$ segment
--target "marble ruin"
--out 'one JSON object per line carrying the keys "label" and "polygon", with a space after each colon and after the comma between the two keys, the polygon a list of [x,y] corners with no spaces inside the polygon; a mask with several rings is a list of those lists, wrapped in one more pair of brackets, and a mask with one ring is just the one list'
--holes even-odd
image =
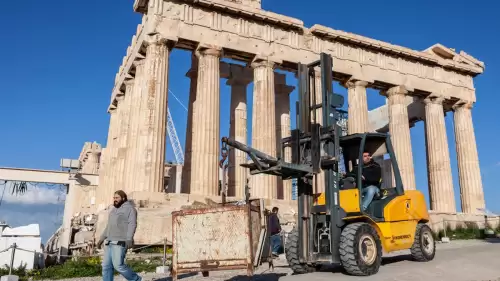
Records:
{"label": "marble ruin", "polygon": [[[436,44],[422,52],[319,25],[306,28],[301,20],[262,10],[260,0],[135,0],[134,10],[144,15],[116,76],[108,111],[111,117],[106,147],[87,143],[81,158],[85,172],[99,174],[99,187],[94,190],[92,212],[100,211],[110,204],[113,190],[123,189],[136,199],[143,197],[160,200],[165,194],[165,179],[176,184],[166,192],[213,198],[219,196],[220,137],[227,134],[220,132],[220,94],[221,80],[231,86],[230,119],[230,136],[246,144],[248,129],[252,130],[251,146],[273,155],[277,154],[277,143],[280,138],[290,135],[290,94],[296,86],[286,84],[285,75],[275,70],[295,72],[298,62],[307,63],[318,59],[321,51],[331,54],[334,60],[334,76],[348,91],[348,132],[390,131],[405,189],[417,189],[409,128],[417,122],[424,121],[428,161],[430,209],[437,212],[456,213],[455,200],[444,116],[453,111],[462,213],[472,214],[485,207],[484,197],[471,111],[476,99],[473,78],[484,71],[484,63],[467,54]],[[192,51],[191,69],[185,69],[190,80],[188,117],[184,166],[171,167],[165,163],[167,108],[170,65],[169,60],[173,47]],[[251,197],[285,201],[291,201],[291,182],[269,176],[259,175],[250,177]],[[247,162],[246,155],[238,151],[229,151],[228,196],[243,198],[247,172],[240,164]],[[387,100],[387,105],[368,112],[367,88],[378,90]],[[253,82],[252,129],[247,126],[247,87]],[[323,177],[317,177],[316,191],[324,190]],[[221,61],[224,57],[244,62],[246,66]]]}

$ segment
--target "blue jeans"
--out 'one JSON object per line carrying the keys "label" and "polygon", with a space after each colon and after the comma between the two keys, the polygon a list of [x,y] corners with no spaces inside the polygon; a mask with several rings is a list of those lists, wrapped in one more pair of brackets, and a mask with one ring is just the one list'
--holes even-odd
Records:
{"label": "blue jeans", "polygon": [[124,262],[126,253],[126,247],[118,245],[113,244],[109,244],[104,246],[104,253],[102,263],[102,271],[103,281],[113,281],[114,275],[114,269],[123,276],[126,280],[131,281],[140,281],[143,279],[128,267]]}
{"label": "blue jeans", "polygon": [[362,210],[364,211],[366,210],[373,199],[375,195],[379,193],[379,188],[373,185],[371,185],[364,188],[363,188],[362,192],[363,198],[364,196],[362,203]]}
{"label": "blue jeans", "polygon": [[281,237],[279,233],[270,236],[272,253],[275,254],[279,254],[279,253],[281,246]]}

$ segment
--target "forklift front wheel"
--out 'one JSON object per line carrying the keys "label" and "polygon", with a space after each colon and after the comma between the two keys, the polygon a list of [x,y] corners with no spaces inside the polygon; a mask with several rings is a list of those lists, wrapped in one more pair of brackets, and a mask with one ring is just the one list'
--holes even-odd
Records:
{"label": "forklift front wheel", "polygon": [[346,226],[341,233],[340,247],[339,251],[342,265],[348,274],[360,276],[369,276],[377,273],[381,264],[382,258],[382,248],[380,240],[376,231],[369,223],[353,223]]}
{"label": "forklift front wheel", "polygon": [[433,260],[435,256],[435,241],[431,231],[430,227],[423,223],[419,223],[416,228],[414,243],[411,248],[411,253],[413,258],[417,261],[421,262],[425,262]]}

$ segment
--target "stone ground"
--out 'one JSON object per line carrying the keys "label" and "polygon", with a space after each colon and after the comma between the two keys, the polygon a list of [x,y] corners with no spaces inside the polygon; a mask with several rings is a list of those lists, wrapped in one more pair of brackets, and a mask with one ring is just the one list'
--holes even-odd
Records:
{"label": "stone ground", "polygon": [[[446,244],[438,243],[436,256],[433,261],[426,263],[415,262],[410,260],[409,251],[405,251],[384,255],[383,264],[378,274],[368,277],[357,277],[345,275],[338,267],[325,268],[318,272],[305,275],[291,275],[291,271],[287,266],[284,256],[275,261],[274,271],[268,268],[267,263],[257,269],[255,275],[251,280],[258,281],[295,281],[305,280],[309,281],[352,280],[393,280],[404,281],[423,280],[427,281],[438,280],[470,281],[475,280],[495,280],[500,281],[499,257],[500,249],[500,240],[483,241],[476,240],[468,241],[454,241]],[[179,276],[179,280],[188,281],[232,281],[249,280],[245,275],[245,271],[232,270],[230,271],[210,272],[210,276],[205,278],[199,274],[183,275]],[[149,273],[141,275],[144,281],[170,281],[173,279],[157,274]],[[91,278],[84,278],[64,279],[68,281],[95,281],[102,280],[102,277],[93,277]],[[125,279],[119,277],[114,280],[125,281]]]}

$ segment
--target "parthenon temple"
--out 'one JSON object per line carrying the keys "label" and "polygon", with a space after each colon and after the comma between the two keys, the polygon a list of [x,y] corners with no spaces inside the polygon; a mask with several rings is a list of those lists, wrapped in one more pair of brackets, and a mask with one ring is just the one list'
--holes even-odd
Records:
{"label": "parthenon temple", "polygon": [[[227,134],[242,143],[247,143],[247,134],[251,129],[251,146],[276,157],[279,139],[291,135],[290,95],[296,86],[287,85],[284,72],[296,72],[298,62],[309,63],[318,59],[321,51],[333,56],[333,78],[347,89],[348,119],[348,133],[377,132],[390,132],[405,189],[417,189],[410,134],[410,129],[416,122],[425,121],[425,129],[430,205],[431,210],[454,213],[456,206],[445,123],[445,113],[453,112],[462,213],[474,213],[485,204],[471,111],[476,99],[473,78],[484,71],[484,63],[467,54],[436,44],[422,51],[418,51],[319,25],[306,28],[301,20],[263,10],[259,0],[135,0],[134,10],[143,16],[116,76],[108,111],[111,117],[106,147],[91,146],[92,153],[85,157],[87,172],[99,174],[99,187],[96,191],[95,204],[101,208],[109,203],[113,192],[119,188],[129,192],[165,192],[165,162],[169,74],[179,69],[170,66],[170,54],[174,48],[192,51],[191,68],[184,70],[190,82],[184,165],[175,167],[177,188],[169,191],[206,196],[219,196],[221,137]],[[292,200],[292,182],[265,175],[251,176],[240,164],[248,162],[243,152],[229,150],[228,195],[242,198],[248,176],[252,197],[285,200]],[[220,98],[221,80],[231,86],[230,117],[230,131],[220,133]],[[386,105],[369,111],[367,101],[367,88],[375,89],[386,98]],[[253,102],[251,112],[247,112],[247,88],[253,82]],[[245,64],[222,62],[225,57]],[[317,190],[324,188],[320,178],[316,185]],[[251,114],[252,126],[248,126],[247,114]],[[317,76],[316,87],[322,87]]]}

